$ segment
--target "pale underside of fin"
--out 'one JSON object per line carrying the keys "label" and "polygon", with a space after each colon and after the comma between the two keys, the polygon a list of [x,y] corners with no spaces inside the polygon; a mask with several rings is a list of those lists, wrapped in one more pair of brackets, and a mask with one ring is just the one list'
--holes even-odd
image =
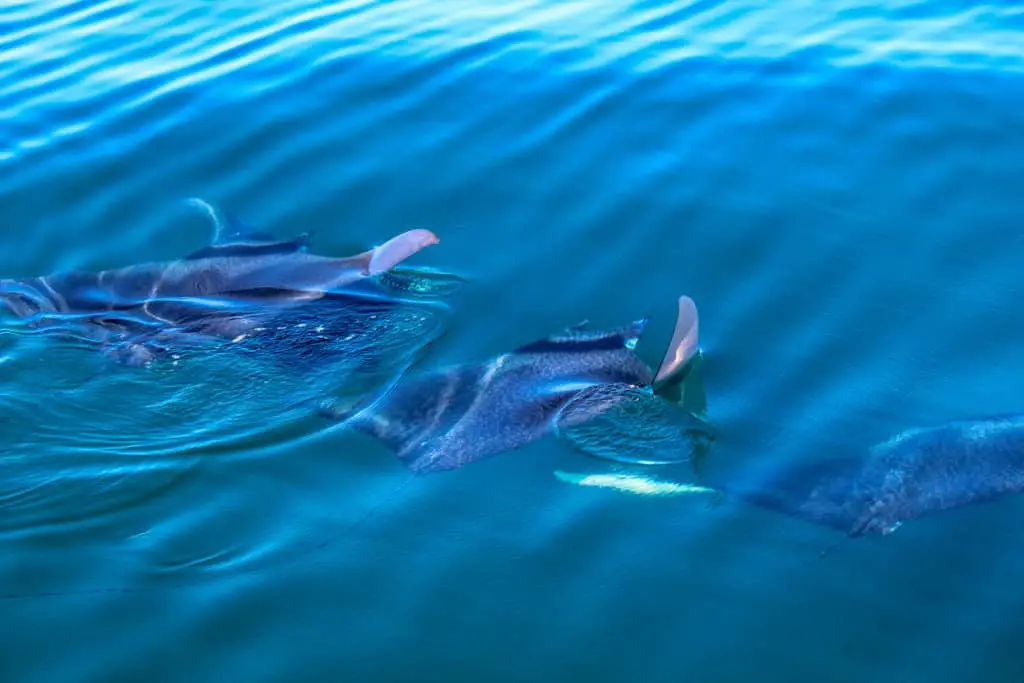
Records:
{"label": "pale underside of fin", "polygon": [[699,318],[696,306],[692,299],[684,295],[679,298],[677,320],[672,338],[655,378],[655,383],[664,381],[677,374],[699,352]]}
{"label": "pale underside of fin", "polygon": [[367,261],[365,269],[369,275],[376,275],[390,270],[416,253],[427,247],[439,243],[439,238],[432,232],[425,229],[414,229],[405,232],[366,253]]}
{"label": "pale underside of fin", "polygon": [[692,484],[666,481],[646,476],[615,473],[570,473],[555,469],[554,474],[561,481],[579,486],[606,488],[637,495],[648,496],[668,496],[687,495],[705,493],[716,493],[714,489]]}

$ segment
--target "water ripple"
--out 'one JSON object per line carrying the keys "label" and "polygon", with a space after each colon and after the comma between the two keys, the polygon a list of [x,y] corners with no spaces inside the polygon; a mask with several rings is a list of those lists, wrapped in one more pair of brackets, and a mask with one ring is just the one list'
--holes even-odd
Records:
{"label": "water ripple", "polygon": [[[179,209],[182,197],[201,195],[282,236],[315,230],[317,253],[349,254],[412,226],[434,228],[443,240],[429,262],[473,275],[458,314],[458,334],[433,347],[428,363],[453,363],[507,350],[587,317],[604,327],[652,314],[640,351],[653,363],[664,351],[678,294],[689,293],[701,305],[709,408],[719,436],[705,465],[720,472],[768,461],[851,453],[909,423],[1019,407],[1015,303],[1022,296],[1019,172],[1024,144],[1024,11],[1011,4],[931,2],[595,2],[424,0],[317,2],[44,0],[6,4],[0,16],[0,274],[8,277],[176,258],[205,245],[210,226]],[[576,679],[670,679],[682,669],[732,678],[820,679],[822,670],[870,681],[884,668],[901,681],[962,680],[1015,663],[1008,602],[1020,562],[1013,545],[1015,509],[973,510],[916,526],[892,543],[852,545],[826,562],[807,563],[832,540],[824,530],[726,502],[645,499],[558,483],[551,470],[592,466],[555,440],[442,478],[410,480],[393,457],[340,428],[327,428],[293,404],[323,391],[349,391],[346,367],[304,374],[266,366],[245,353],[215,353],[143,375],[105,366],[92,354],[14,333],[0,337],[0,594],[49,598],[6,602],[5,675],[12,680],[152,679],[155,666],[194,681],[178,652],[196,653],[239,678],[268,676],[270,659],[308,662],[311,675],[358,680],[495,678],[451,655],[472,646],[479,662],[528,660]],[[878,638],[880,620],[919,636]],[[932,655],[947,651],[985,666],[952,665]],[[142,601],[160,617],[132,624]],[[732,657],[738,639],[755,645],[745,658]]]}
{"label": "water ripple", "polygon": [[[847,67],[883,62],[903,67],[992,68],[1020,71],[1024,66],[1024,50],[1015,38],[1024,20],[1019,9],[989,6],[938,12],[934,3],[910,3],[901,12],[850,2],[838,7],[821,5],[797,9],[781,2],[773,5],[675,2],[612,9],[583,2],[554,6],[539,1],[483,8],[409,0],[385,4],[359,2],[313,5],[295,1],[270,8],[234,3],[207,6],[160,3],[144,6],[109,0],[101,3],[40,4],[33,13],[27,6],[7,20],[0,48],[6,56],[0,68],[0,115],[31,123],[36,132],[1,142],[0,161],[7,161],[119,117],[167,95],[233,78],[232,98],[285,86],[297,74],[361,54],[412,56],[436,74],[465,74],[510,51],[531,52],[566,69],[609,67],[646,71],[676,68],[696,58],[761,60],[792,59],[801,55]],[[412,104],[429,93],[421,82],[409,95]],[[248,81],[255,90],[238,89]],[[253,69],[252,78],[237,75]]]}

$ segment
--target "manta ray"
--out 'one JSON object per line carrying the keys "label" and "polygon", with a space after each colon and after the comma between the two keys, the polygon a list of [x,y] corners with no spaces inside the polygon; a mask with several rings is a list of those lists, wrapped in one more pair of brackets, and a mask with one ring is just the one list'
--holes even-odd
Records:
{"label": "manta ray", "polygon": [[581,486],[596,486],[645,495],[683,495],[715,492],[845,533],[849,537],[890,534],[907,521],[964,506],[994,500],[1010,494],[1024,492],[1024,414],[952,421],[937,425],[909,429],[870,447],[863,456],[828,457],[817,461],[777,465],[762,464],[697,485],[683,484],[641,474],[596,475],[555,471],[558,479]]}
{"label": "manta ray", "polygon": [[[348,407],[323,404],[321,413],[378,439],[415,473],[422,474],[454,469],[529,444],[549,434],[563,435],[583,449],[604,449],[609,436],[622,433],[614,428],[616,418],[624,418],[627,424],[650,430],[650,420],[657,422],[660,437],[641,444],[638,438],[628,454],[618,456],[628,461],[657,462],[664,450],[660,441],[680,438],[683,431],[701,427],[696,419],[654,394],[654,384],[665,384],[677,377],[698,352],[698,314],[693,300],[685,296],[679,298],[675,333],[656,374],[633,350],[648,324],[648,317],[611,330],[590,330],[586,321],[485,361],[431,370],[404,377],[367,405]],[[649,420],[648,424],[629,416],[638,412]],[[678,458],[678,448],[669,457]],[[605,423],[594,430],[597,421]]]}
{"label": "manta ray", "polygon": [[865,456],[837,457],[774,468],[759,467],[718,487],[754,504],[841,531],[852,537],[872,534],[889,535],[906,521],[1024,491],[1024,416],[1002,416],[952,421],[934,426],[911,428],[871,447]]}
{"label": "manta ray", "polygon": [[31,327],[90,343],[130,366],[148,366],[157,356],[180,345],[204,339],[237,341],[259,337],[267,338],[285,329],[280,320],[285,313],[292,325],[323,333],[324,303],[332,305],[327,316],[335,325],[332,334],[357,334],[359,322],[395,305],[394,293],[381,286],[380,277],[422,249],[439,242],[437,235],[426,229],[408,230],[361,254],[338,258],[309,253],[310,232],[286,241],[247,226],[230,215],[222,219],[211,205],[197,198],[189,202],[211,214],[216,232],[211,243],[181,259],[139,264],[97,272],[71,271],[36,277],[0,280],[0,313],[5,309]]}

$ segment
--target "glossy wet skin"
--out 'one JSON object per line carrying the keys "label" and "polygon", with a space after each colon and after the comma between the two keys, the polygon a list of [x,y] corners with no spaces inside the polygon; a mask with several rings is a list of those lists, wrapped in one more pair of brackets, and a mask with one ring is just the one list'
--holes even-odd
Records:
{"label": "glossy wet skin", "polygon": [[[370,308],[387,306],[391,296],[373,279],[439,239],[428,230],[409,230],[366,252],[351,257],[335,258],[306,253],[307,238],[280,241],[232,222],[228,231],[209,205],[201,204],[215,219],[218,241],[182,259],[165,263],[147,263],[98,272],[71,271],[33,278],[0,281],[0,301],[5,309],[20,318],[29,320],[29,326],[100,344],[129,365],[146,365],[168,345],[187,341],[189,336],[239,340],[265,331],[287,309],[329,297],[336,307],[327,314],[333,323],[344,318],[332,314],[344,307],[356,310],[365,299]],[[343,336],[351,331],[334,326],[331,333]],[[112,350],[111,344],[124,345]]]}
{"label": "glossy wet skin", "polygon": [[[614,415],[617,419],[600,424],[613,432],[612,442],[621,439],[628,449],[635,442],[642,454],[616,457],[627,462],[678,461],[690,456],[681,422],[692,428],[695,417],[677,406],[675,411],[665,409],[671,404],[654,394],[655,372],[633,351],[648,324],[645,318],[612,330],[590,330],[585,322],[485,361],[404,375],[389,391],[360,406],[324,406],[320,413],[376,437],[415,473],[449,470],[522,447],[553,433],[567,437],[579,449],[605,458],[609,441],[580,434],[580,428],[597,425],[602,416]],[[676,330],[658,375],[671,380],[698,351],[696,305],[685,295],[680,299]],[[632,437],[651,436],[650,425],[644,423],[645,416],[664,431],[654,440]],[[679,446],[666,456],[664,450],[652,455],[652,442],[659,448],[667,441]],[[646,413],[622,409],[637,405],[658,407]]]}
{"label": "glossy wet skin", "polygon": [[631,349],[647,321],[639,321],[629,327],[616,331],[558,336],[540,340],[482,363],[443,369],[404,378],[387,394],[349,419],[349,424],[382,440],[411,470],[422,473],[452,469],[524,446],[549,434],[569,401],[584,399],[575,412],[575,419],[582,419],[590,406],[596,413],[611,404],[606,396],[592,403],[585,401],[587,393],[597,387],[650,385],[654,374]]}

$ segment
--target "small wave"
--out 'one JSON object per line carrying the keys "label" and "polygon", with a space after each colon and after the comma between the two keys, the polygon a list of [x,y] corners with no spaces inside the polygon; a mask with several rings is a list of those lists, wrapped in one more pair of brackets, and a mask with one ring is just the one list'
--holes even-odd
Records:
{"label": "small wave", "polygon": [[[319,5],[295,0],[272,6],[233,4],[201,7],[160,2],[145,5],[113,0],[102,3],[46,3],[22,7],[1,23],[0,116],[17,120],[22,130],[14,138],[0,141],[0,160],[9,161],[103,125],[114,124],[140,108],[174,94],[199,90],[223,98],[242,98],[290,84],[313,68],[322,73],[334,61],[360,55],[409,59],[450,77],[471,72],[510,49],[533,55],[566,72],[604,68],[641,72],[671,69],[694,59],[770,61],[805,55],[843,68],[883,62],[902,68],[1024,70],[1024,50],[1017,39],[1022,21],[1020,9],[990,5],[954,11],[920,3],[904,10],[865,6],[857,2],[805,7],[782,3],[767,5],[750,2],[728,5],[683,2],[597,7],[586,3],[554,4],[526,0],[499,7],[453,13],[440,4],[413,0],[385,4],[354,2]],[[424,84],[415,85],[413,101],[422,101]],[[179,99],[173,106],[178,110],[194,103]],[[216,86],[230,76],[230,88]]]}
{"label": "small wave", "polygon": [[314,416],[317,403],[327,398],[359,402],[379,391],[415,361],[425,347],[444,333],[449,310],[431,299],[438,291],[426,276],[407,273],[395,283],[412,293],[406,304],[353,312],[331,301],[292,311],[251,335],[190,347],[173,346],[148,369],[127,368],[98,353],[94,345],[71,344],[63,335],[35,334],[15,328],[0,336],[0,416],[3,420],[0,487],[1,533],[30,533],[63,522],[82,524],[92,518],[137,505],[181,484],[192,470],[215,457],[255,457],[274,445],[291,444],[328,425]]}

